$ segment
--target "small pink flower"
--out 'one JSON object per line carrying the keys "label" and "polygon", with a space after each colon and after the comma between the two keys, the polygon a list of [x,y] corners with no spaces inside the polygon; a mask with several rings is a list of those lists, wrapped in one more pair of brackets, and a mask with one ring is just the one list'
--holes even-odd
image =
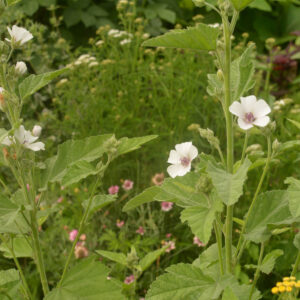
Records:
{"label": "small pink flower", "polygon": [[133,188],[134,182],[130,180],[125,180],[122,186],[124,190],[128,191],[132,189]]}
{"label": "small pink flower", "polygon": [[143,236],[145,232],[144,228],[141,226],[136,230],[136,234],[137,233]]}
{"label": "small pink flower", "polygon": [[108,191],[110,193],[108,194],[114,195],[112,194],[117,194],[119,191],[119,186],[117,185],[116,185],[109,187]]}
{"label": "small pink flower", "polygon": [[73,230],[69,232],[69,239],[70,241],[74,241],[75,240],[78,233],[78,230],[77,229],[73,229]]}
{"label": "small pink flower", "polygon": [[27,182],[26,186],[28,193],[30,190],[30,186]]}
{"label": "small pink flower", "polygon": [[106,229],[107,227],[104,223],[102,226],[103,229]]}
{"label": "small pink flower", "polygon": [[57,203],[62,203],[63,199],[62,195],[61,198],[60,196],[57,200]]}
{"label": "small pink flower", "polygon": [[158,173],[154,175],[151,180],[154,185],[158,185],[159,186],[163,183],[164,179],[164,173]]}
{"label": "small pink flower", "polygon": [[124,283],[128,285],[132,283],[133,281],[134,283],[135,277],[134,279],[134,275],[129,275],[131,276],[126,277],[124,281]]}
{"label": "small pink flower", "polygon": [[164,246],[168,245],[166,246],[169,246],[165,251],[168,253],[177,248],[176,247],[176,246],[174,241],[162,241],[162,245]]}
{"label": "small pink flower", "polygon": [[123,220],[121,221],[118,219],[116,223],[116,225],[118,228],[122,228],[124,226],[125,222]]}
{"label": "small pink flower", "polygon": [[193,240],[193,244],[195,244],[199,247],[204,247],[207,245],[202,242],[201,241],[197,236],[194,236]]}
{"label": "small pink flower", "polygon": [[162,202],[161,205],[162,212],[163,211],[167,212],[171,210],[173,206],[173,202]]}
{"label": "small pink flower", "polygon": [[166,238],[170,238],[172,235],[172,233],[167,233],[166,236]]}
{"label": "small pink flower", "polygon": [[86,239],[86,234],[81,234],[80,236],[80,240],[83,241],[87,240]]}
{"label": "small pink flower", "polygon": [[89,253],[88,249],[85,247],[83,242],[78,242],[76,246],[75,247],[74,253],[76,258],[78,259],[81,258],[87,257]]}

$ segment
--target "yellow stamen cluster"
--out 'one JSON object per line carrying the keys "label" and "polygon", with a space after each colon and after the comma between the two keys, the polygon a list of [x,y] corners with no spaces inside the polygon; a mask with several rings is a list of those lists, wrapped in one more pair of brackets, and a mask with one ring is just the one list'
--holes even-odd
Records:
{"label": "yellow stamen cluster", "polygon": [[296,281],[296,277],[292,276],[288,277],[284,277],[282,280],[282,282],[277,282],[275,288],[274,286],[271,290],[272,294],[275,294],[287,292],[292,292],[294,287],[296,288],[300,288],[300,280]]}

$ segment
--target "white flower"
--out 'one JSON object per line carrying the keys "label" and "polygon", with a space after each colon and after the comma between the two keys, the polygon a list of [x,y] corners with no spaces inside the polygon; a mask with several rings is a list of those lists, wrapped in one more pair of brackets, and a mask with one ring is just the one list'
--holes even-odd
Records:
{"label": "white flower", "polygon": [[27,42],[33,38],[33,35],[28,31],[24,28],[13,25],[12,29],[8,28],[10,27],[7,28],[9,33],[11,37],[11,40],[7,39],[6,39],[7,41],[12,43],[13,44],[22,45]]}
{"label": "white flower", "polygon": [[30,132],[30,131],[25,130],[24,126],[22,124],[16,131],[15,129],[14,137],[8,136],[3,139],[2,144],[9,146],[17,141],[26,148],[27,148],[33,151],[45,150],[45,146],[44,143],[40,142],[34,142],[39,138],[35,136],[33,136]]}
{"label": "white flower", "polygon": [[19,62],[18,61],[15,67],[16,72],[20,74],[21,75],[25,74],[27,72],[27,68],[26,64],[22,61]]}
{"label": "white flower", "polygon": [[265,101],[261,99],[257,101],[256,97],[253,95],[246,97],[241,97],[241,103],[237,102],[238,101],[233,102],[229,109],[230,112],[238,117],[238,124],[241,129],[247,130],[251,128],[255,125],[257,126],[264,127],[270,122],[270,118],[267,116],[271,111],[270,107]]}
{"label": "white flower", "polygon": [[32,133],[34,137],[38,137],[40,136],[42,131],[42,127],[38,125],[35,125],[32,130]]}
{"label": "white flower", "polygon": [[98,66],[100,64],[96,61],[94,61],[90,63],[89,66],[90,67]]}
{"label": "white flower", "polygon": [[115,36],[115,35],[120,33],[120,31],[116,29],[112,29],[108,31],[108,36]]}
{"label": "white flower", "polygon": [[208,24],[209,27],[215,28],[219,28],[220,26],[220,24],[219,23],[216,23],[212,24]]}
{"label": "white flower", "polygon": [[105,43],[104,42],[103,40],[98,40],[100,41],[97,41],[95,45],[98,46],[100,46]]}
{"label": "white flower", "polygon": [[131,43],[131,39],[125,39],[121,41],[120,44],[121,45],[125,45]]}
{"label": "white flower", "polygon": [[196,147],[192,145],[192,142],[184,142],[186,143],[177,144],[175,147],[176,150],[171,150],[168,160],[168,164],[169,163],[173,164],[167,168],[167,171],[169,175],[173,178],[177,176],[183,176],[191,170],[191,164],[192,160],[196,158],[198,154],[198,151]]}

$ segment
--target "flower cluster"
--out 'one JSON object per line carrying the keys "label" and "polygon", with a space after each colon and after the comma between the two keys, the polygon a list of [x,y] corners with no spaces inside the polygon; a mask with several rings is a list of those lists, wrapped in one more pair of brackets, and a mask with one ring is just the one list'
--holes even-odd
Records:
{"label": "flower cluster", "polygon": [[88,67],[92,67],[100,65],[99,64],[94,56],[92,56],[88,54],[83,54],[79,56],[76,61],[72,63],[67,65],[67,67],[71,69],[75,67],[75,66],[84,65],[88,65]]}
{"label": "flower cluster", "polygon": [[271,291],[274,294],[289,292],[294,292],[298,293],[298,289],[300,288],[300,280],[296,281],[296,277],[292,276],[290,277],[284,277],[282,282],[277,282],[275,287],[272,288]]}
{"label": "flower cluster", "polygon": [[112,29],[107,32],[109,33],[107,33],[109,37],[118,38],[123,38],[124,36],[124,39],[120,41],[120,45],[125,45],[131,43],[133,36],[131,33],[125,31],[121,31],[116,29]]}

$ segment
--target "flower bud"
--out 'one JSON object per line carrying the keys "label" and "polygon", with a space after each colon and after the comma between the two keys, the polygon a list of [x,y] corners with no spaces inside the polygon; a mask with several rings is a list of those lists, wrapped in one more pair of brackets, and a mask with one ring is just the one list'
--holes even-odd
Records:
{"label": "flower bud", "polygon": [[277,152],[277,151],[279,148],[281,144],[277,139],[275,139],[272,145],[272,148],[273,152]]}
{"label": "flower bud", "polygon": [[217,76],[219,80],[223,81],[224,80],[224,76],[222,71],[220,68],[217,72]]}
{"label": "flower bud", "polygon": [[19,74],[22,75],[26,73],[27,72],[27,68],[26,64],[22,61],[19,62],[18,61],[15,67],[15,71]]}
{"label": "flower bud", "polygon": [[266,44],[266,48],[269,50],[271,50],[275,44],[276,41],[275,38],[268,38],[265,43]]}
{"label": "flower bud", "polygon": [[35,125],[33,128],[32,132],[33,136],[38,137],[41,135],[42,127],[38,125]]}
{"label": "flower bud", "polygon": [[193,0],[194,5],[198,7],[203,7],[205,4],[205,0]]}

